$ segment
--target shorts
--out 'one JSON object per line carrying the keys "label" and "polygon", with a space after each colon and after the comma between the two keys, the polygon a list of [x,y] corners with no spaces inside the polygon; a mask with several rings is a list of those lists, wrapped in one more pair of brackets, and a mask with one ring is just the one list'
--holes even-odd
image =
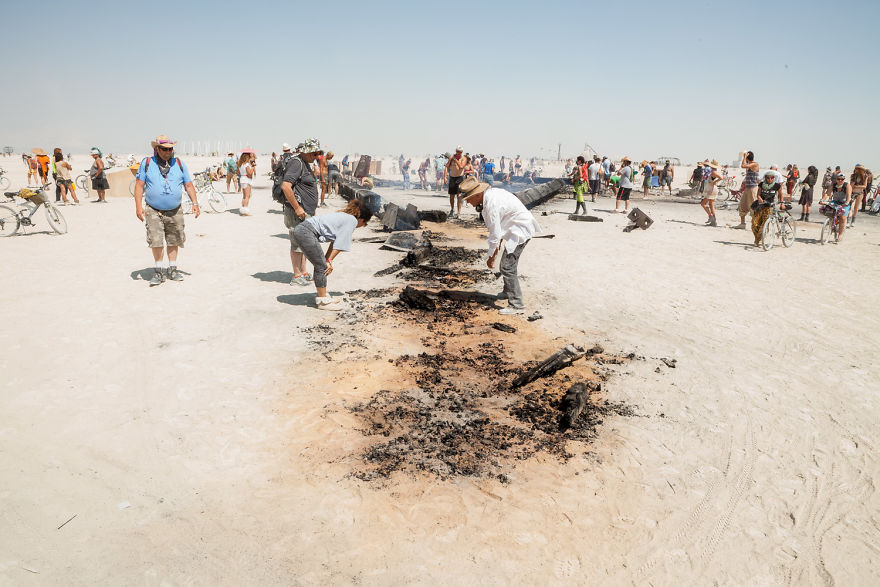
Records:
{"label": "shorts", "polygon": [[632,188],[620,188],[620,190],[618,194],[618,200],[627,201],[629,200],[630,194],[632,190]]}
{"label": "shorts", "polygon": [[164,246],[184,246],[185,241],[184,222],[184,215],[181,207],[166,211],[157,210],[145,203],[145,223],[147,244],[152,248],[160,248]]}
{"label": "shorts", "polygon": [[667,175],[663,177],[660,181],[661,188],[664,184],[665,185],[671,188],[672,179],[673,178]]}
{"label": "shorts", "polygon": [[56,184],[61,185],[65,185],[63,186],[69,187],[72,185],[73,181],[69,179],[56,179]]}
{"label": "shorts", "polygon": [[600,183],[601,185],[600,179],[596,178],[598,179],[590,179],[589,182],[589,188],[591,193],[594,194],[598,194],[600,187]]}
{"label": "shorts", "polygon": [[109,183],[106,177],[102,174],[92,179],[92,189],[97,190],[106,190],[110,188]]}
{"label": "shorts", "polygon": [[489,185],[494,187],[494,175],[492,174],[484,173],[482,176],[482,181],[489,184]]}
{"label": "shorts", "polygon": [[436,171],[436,179],[438,180],[442,180],[444,175],[443,171]]}
{"label": "shorts", "polygon": [[643,179],[642,186],[650,188],[652,183],[652,176],[645,175]]}
{"label": "shorts", "polygon": [[464,181],[465,177],[464,176],[454,177],[449,176],[448,195],[457,195],[459,192],[459,188],[460,184]]}
{"label": "shorts", "polygon": [[741,215],[747,214],[750,210],[751,204],[756,200],[757,186],[756,187],[744,188],[742,194],[738,210]]}
{"label": "shorts", "polygon": [[342,175],[337,171],[330,171],[329,174],[329,181],[331,184],[335,182],[340,183],[342,183]]}
{"label": "shorts", "polygon": [[[290,240],[290,250],[293,252],[302,252],[294,236],[294,231],[299,224],[305,220],[298,217],[292,207],[286,204],[283,205],[284,222],[286,227],[288,228]],[[308,213],[305,218],[309,218]]]}

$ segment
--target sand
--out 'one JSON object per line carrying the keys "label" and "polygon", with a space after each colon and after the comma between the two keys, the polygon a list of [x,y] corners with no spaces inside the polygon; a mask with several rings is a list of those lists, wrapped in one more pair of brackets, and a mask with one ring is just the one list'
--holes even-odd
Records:
{"label": "sand", "polygon": [[[3,328],[0,332],[0,452],[0,583],[7,584],[489,584],[876,584],[880,579],[880,545],[877,382],[880,368],[872,356],[880,340],[874,295],[880,282],[875,264],[880,225],[865,214],[839,245],[819,245],[819,223],[802,224],[792,249],[754,250],[749,232],[732,230],[736,212],[719,211],[720,228],[707,228],[699,205],[652,200],[634,202],[656,221],[648,231],[621,232],[626,221],[606,198],[588,206],[604,223],[575,223],[553,210],[573,211],[573,199],[557,199],[535,210],[542,227],[557,238],[530,242],[520,265],[527,305],[545,315],[529,336],[486,331],[486,341],[502,341],[516,359],[536,359],[566,343],[601,344],[608,352],[645,357],[610,366],[602,397],[634,407],[636,416],[606,416],[592,444],[570,443],[574,457],[564,463],[550,454],[502,464],[506,479],[399,473],[377,483],[352,477],[369,442],[350,406],[367,400],[376,387],[406,383],[390,359],[425,347],[414,327],[361,329],[344,317],[315,311],[311,289],[290,287],[287,233],[261,176],[248,218],[231,212],[187,218],[187,245],[179,259],[187,281],[147,287],[151,259],[131,199],[62,208],[71,230],[62,237],[36,231],[0,241]],[[339,256],[330,291],[400,287],[399,276],[372,277],[402,255],[357,242],[352,252]],[[363,346],[315,348],[303,329],[319,325],[335,327]],[[477,229],[452,224],[429,226],[465,246],[486,246]],[[379,189],[422,207],[444,208],[445,197]],[[676,359],[674,370],[659,359]],[[355,237],[374,236],[368,227]]]}

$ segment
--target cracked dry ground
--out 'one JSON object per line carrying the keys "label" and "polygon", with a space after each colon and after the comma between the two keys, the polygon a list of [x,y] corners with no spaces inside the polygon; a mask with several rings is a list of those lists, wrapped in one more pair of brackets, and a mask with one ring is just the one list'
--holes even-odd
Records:
{"label": "cracked dry ground", "polygon": [[[328,323],[302,330],[325,358],[352,376],[336,376],[328,385],[357,388],[346,400],[344,409],[353,415],[364,440],[352,462],[352,475],[366,481],[382,481],[396,471],[431,475],[443,478],[455,476],[495,477],[504,482],[516,461],[544,454],[565,461],[575,454],[590,453],[590,444],[605,416],[634,416],[631,407],[606,400],[601,385],[614,373],[607,365],[620,364],[632,358],[611,355],[585,341],[549,336],[540,326],[521,317],[500,317],[494,308],[470,302],[439,299],[435,311],[412,309],[398,298],[406,284],[437,290],[447,287],[467,288],[492,279],[492,272],[475,270],[473,261],[482,253],[460,247],[438,248],[422,265],[401,271],[398,276],[406,283],[388,289],[347,292],[350,308]],[[511,380],[572,341],[590,349],[584,357],[563,369],[518,388],[512,388]],[[563,427],[563,398],[571,385],[582,381],[590,392],[588,406],[570,428]],[[382,340],[410,340],[409,352],[389,355]],[[498,330],[499,323],[513,327],[514,333]],[[363,373],[381,373],[381,376],[357,377]]]}

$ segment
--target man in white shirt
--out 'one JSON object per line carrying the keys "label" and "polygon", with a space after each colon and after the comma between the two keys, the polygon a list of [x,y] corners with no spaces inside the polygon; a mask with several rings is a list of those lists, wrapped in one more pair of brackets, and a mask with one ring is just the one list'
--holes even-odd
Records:
{"label": "man in white shirt", "polygon": [[588,168],[589,178],[589,184],[592,200],[595,203],[595,198],[599,191],[601,184],[602,177],[604,177],[604,172],[598,156],[595,156],[593,162]]}
{"label": "man in white shirt", "polygon": [[518,263],[524,248],[530,239],[541,230],[535,219],[515,195],[503,189],[493,187],[470,177],[463,181],[459,187],[462,200],[474,206],[482,215],[488,230],[488,253],[487,266],[493,269],[497,254],[503,247],[500,264],[500,269],[504,284],[503,291],[497,295],[499,299],[508,299],[509,306],[498,311],[502,314],[523,314],[525,310],[518,275]]}

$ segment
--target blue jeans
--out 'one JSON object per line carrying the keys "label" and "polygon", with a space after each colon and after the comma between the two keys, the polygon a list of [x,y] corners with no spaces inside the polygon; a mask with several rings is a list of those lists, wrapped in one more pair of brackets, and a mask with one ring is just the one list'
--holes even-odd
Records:
{"label": "blue jeans", "polygon": [[494,187],[494,176],[493,174],[483,173],[482,176],[482,181],[489,184],[489,185]]}
{"label": "blue jeans", "polygon": [[404,183],[403,189],[408,190],[410,189],[410,180],[409,173],[404,173],[403,176],[403,185]]}

